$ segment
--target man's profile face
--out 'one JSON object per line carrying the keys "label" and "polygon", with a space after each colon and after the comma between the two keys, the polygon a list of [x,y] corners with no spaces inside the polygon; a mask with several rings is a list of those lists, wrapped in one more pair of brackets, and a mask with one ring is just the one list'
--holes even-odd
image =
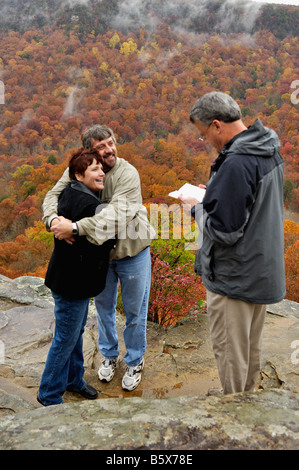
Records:
{"label": "man's profile face", "polygon": [[117,151],[116,146],[112,137],[109,137],[109,138],[101,140],[97,140],[93,139],[93,146],[92,148],[98,152],[99,156],[100,156],[104,171],[108,171],[113,168],[116,162],[117,155]]}
{"label": "man's profile face", "polygon": [[200,135],[199,139],[209,144],[213,147],[219,152],[221,151],[223,147],[225,142],[223,142],[222,134],[222,130],[223,124],[222,122],[215,119],[208,125],[203,124],[201,121],[195,121],[195,125]]}

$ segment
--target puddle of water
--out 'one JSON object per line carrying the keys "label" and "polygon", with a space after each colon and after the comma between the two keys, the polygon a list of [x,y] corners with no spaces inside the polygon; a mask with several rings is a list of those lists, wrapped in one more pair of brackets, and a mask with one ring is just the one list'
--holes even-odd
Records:
{"label": "puddle of water", "polygon": [[218,378],[208,377],[204,378],[202,377],[198,377],[191,380],[178,382],[171,384],[158,387],[153,386],[151,387],[147,386],[148,384],[141,382],[137,389],[130,392],[125,391],[117,384],[113,387],[105,388],[104,384],[100,384],[96,387],[99,391],[99,398],[123,398],[134,397],[151,398],[162,399],[171,397],[182,396],[206,395],[211,388],[220,388],[220,383]]}
{"label": "puddle of water", "polygon": [[153,397],[158,399],[159,398],[164,398],[171,395],[168,395],[175,390],[181,389],[180,388],[183,386],[183,382],[181,382],[169,387],[169,386],[158,388],[154,388],[152,391]]}

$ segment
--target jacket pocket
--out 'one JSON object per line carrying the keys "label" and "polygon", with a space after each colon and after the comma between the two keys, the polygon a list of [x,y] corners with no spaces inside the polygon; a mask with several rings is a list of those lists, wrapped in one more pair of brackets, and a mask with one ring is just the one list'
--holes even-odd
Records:
{"label": "jacket pocket", "polygon": [[197,275],[201,276],[202,274],[201,256],[201,249],[198,249],[196,253],[194,266],[194,270]]}
{"label": "jacket pocket", "polygon": [[214,272],[214,243],[211,239],[206,238],[201,249],[196,253],[195,266],[195,270],[196,274],[200,275],[204,275],[209,281],[214,281],[215,277]]}

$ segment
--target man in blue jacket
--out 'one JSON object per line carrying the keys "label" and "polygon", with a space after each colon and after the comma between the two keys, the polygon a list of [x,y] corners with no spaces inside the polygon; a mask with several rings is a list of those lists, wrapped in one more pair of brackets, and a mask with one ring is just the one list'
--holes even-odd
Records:
{"label": "man in blue jacket", "polygon": [[183,203],[191,204],[194,217],[200,224],[202,232],[202,244],[196,256],[195,271],[200,275],[207,290],[207,306],[212,344],[224,393],[226,394],[253,390],[260,372],[260,357],[262,334],[267,304],[279,302],[285,297],[283,200],[283,162],[279,152],[279,139],[274,131],[264,127],[259,119],[251,126],[247,128],[242,121],[239,106],[227,93],[211,92],[201,97],[194,105],[190,114],[190,119],[199,132],[200,138],[214,147],[220,153],[213,165],[202,204],[191,198],[180,198]]}

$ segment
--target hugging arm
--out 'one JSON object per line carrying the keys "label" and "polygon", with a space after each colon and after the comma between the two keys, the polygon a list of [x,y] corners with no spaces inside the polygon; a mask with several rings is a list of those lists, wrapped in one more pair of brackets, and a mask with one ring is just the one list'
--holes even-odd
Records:
{"label": "hugging arm", "polygon": [[108,205],[94,216],[82,219],[78,223],[79,231],[79,235],[86,235],[91,242],[100,245],[106,241],[116,236],[119,238],[126,238],[126,229],[129,223],[133,220],[140,209],[141,204],[140,183],[138,172],[135,169],[131,171],[123,171],[119,176],[118,180],[114,182],[115,189],[111,200]]}
{"label": "hugging arm", "polygon": [[[86,235],[92,243],[99,245],[116,236],[121,236],[121,232],[125,232],[127,226],[134,218],[141,207],[140,182],[138,173],[135,169],[131,171],[124,171],[119,175],[118,180],[114,182],[115,191],[109,204],[94,216],[85,218],[77,222],[79,230],[79,235]],[[61,192],[70,182],[69,174],[67,169],[60,180],[47,194],[43,206],[43,221],[46,225],[47,229],[50,230],[51,222],[58,217],[57,212],[58,197]],[[58,239],[72,239],[72,225],[70,220],[59,217],[59,223],[52,225],[51,230]]]}

